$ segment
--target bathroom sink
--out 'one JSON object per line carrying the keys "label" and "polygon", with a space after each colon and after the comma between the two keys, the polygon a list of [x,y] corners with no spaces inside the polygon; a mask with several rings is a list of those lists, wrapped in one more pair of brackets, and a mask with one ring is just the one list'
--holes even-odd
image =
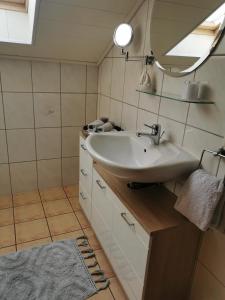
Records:
{"label": "bathroom sink", "polygon": [[174,145],[166,141],[161,142],[159,145],[154,145],[150,138],[145,136],[137,137],[136,132],[125,131],[121,132],[95,133],[90,135],[86,140],[86,146],[88,151],[95,161],[99,162],[107,171],[123,180],[133,182],[164,182],[172,180],[182,175],[187,175],[198,166],[198,160],[190,154],[181,148]]}

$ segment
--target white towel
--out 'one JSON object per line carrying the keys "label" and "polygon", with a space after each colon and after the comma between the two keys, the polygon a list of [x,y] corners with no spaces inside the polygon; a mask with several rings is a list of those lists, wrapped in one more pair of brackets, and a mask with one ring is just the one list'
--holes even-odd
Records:
{"label": "white towel", "polygon": [[221,197],[223,191],[224,185],[223,180],[219,179],[214,176],[209,175],[206,171],[200,169],[193,172],[187,180],[182,188],[181,192],[175,204],[175,209],[181,213],[186,217],[193,223],[202,230],[205,231],[209,228],[211,222],[215,211]]}

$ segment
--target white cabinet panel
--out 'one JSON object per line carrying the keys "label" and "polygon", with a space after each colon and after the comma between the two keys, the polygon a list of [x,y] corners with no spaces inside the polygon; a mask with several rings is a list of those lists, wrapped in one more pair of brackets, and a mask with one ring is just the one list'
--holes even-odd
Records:
{"label": "white cabinet panel", "polygon": [[79,202],[85,214],[90,221],[91,219],[91,199],[85,188],[82,185],[80,181],[79,190]]}

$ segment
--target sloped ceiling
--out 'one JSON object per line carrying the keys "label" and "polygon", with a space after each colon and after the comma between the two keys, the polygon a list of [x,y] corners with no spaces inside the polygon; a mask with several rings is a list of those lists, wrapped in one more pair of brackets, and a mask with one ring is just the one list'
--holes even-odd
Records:
{"label": "sloped ceiling", "polygon": [[126,19],[138,6],[143,1],[137,0],[41,0],[40,3],[35,36],[33,45],[28,46],[22,45],[0,43],[0,54],[5,55],[24,56],[49,59],[68,60],[83,61],[96,63],[107,48],[112,39],[114,29],[118,24]]}

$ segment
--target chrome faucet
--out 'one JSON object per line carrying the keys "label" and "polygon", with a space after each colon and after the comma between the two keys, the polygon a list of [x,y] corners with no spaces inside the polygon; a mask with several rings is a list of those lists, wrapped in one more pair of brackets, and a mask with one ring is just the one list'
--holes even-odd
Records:
{"label": "chrome faucet", "polygon": [[137,132],[137,136],[139,137],[143,136],[147,136],[152,140],[155,145],[159,145],[160,140],[164,133],[165,133],[164,129],[162,133],[161,132],[161,125],[159,124],[154,124],[150,126],[151,125],[145,124],[143,125],[151,129],[152,130],[151,133],[139,132]]}

